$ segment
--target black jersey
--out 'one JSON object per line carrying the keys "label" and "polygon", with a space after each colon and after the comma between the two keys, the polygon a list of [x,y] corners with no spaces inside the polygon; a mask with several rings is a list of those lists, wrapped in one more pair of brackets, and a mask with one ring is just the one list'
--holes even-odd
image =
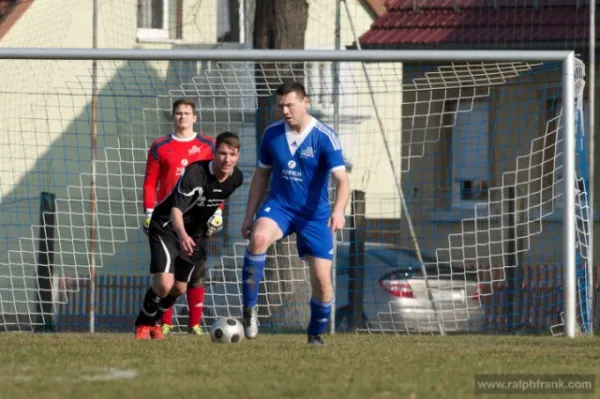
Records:
{"label": "black jersey", "polygon": [[207,222],[217,209],[243,182],[243,176],[238,167],[234,167],[229,177],[224,181],[220,183],[212,172],[213,161],[198,161],[190,164],[185,170],[170,194],[161,202],[155,208],[152,215],[152,221],[165,230],[173,232],[171,221],[171,211],[174,206],[182,211],[184,224],[188,236],[194,237],[205,231]]}

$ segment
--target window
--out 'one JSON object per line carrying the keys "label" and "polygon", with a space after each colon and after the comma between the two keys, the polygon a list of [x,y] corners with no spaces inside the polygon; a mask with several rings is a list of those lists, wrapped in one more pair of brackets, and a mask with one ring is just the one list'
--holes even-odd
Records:
{"label": "window", "polygon": [[150,40],[165,39],[180,38],[179,28],[181,24],[178,18],[178,0],[138,0],[138,39],[145,39]]}
{"label": "window", "polygon": [[219,0],[217,3],[217,17],[216,24],[217,42],[237,42],[244,43],[245,41],[244,21],[242,21],[244,9],[240,8],[246,4],[241,0]]}
{"label": "window", "polygon": [[488,103],[484,101],[463,101],[456,103],[457,111],[455,118],[454,129],[452,133],[451,153],[452,161],[452,196],[451,207],[456,208],[472,208],[476,203],[487,202],[490,175],[489,148]]}
{"label": "window", "polygon": [[[168,42],[181,39],[185,40],[187,44],[245,43],[250,26],[246,26],[244,16],[246,4],[243,0],[217,0],[208,2],[200,1],[194,1],[192,6],[188,4],[183,0],[138,0],[137,23],[137,37],[139,41],[158,42]],[[187,28],[184,36],[184,20],[191,22],[186,24]]]}

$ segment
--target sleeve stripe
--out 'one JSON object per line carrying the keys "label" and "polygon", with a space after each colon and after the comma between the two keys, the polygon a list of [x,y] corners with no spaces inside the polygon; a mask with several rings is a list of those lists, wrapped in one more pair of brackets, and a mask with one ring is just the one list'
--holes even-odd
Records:
{"label": "sleeve stripe", "polygon": [[209,139],[206,138],[201,136],[202,135],[197,135],[196,138],[199,142],[210,147],[213,152],[215,151],[215,146],[214,142]]}
{"label": "sleeve stripe", "polygon": [[338,165],[340,166],[335,166],[330,169],[329,172],[333,172],[337,170],[344,170],[346,169],[345,165]]}
{"label": "sleeve stripe", "polygon": [[170,139],[172,138],[168,137],[163,140],[159,142],[155,142],[155,143],[152,149],[151,153],[154,159],[158,160],[158,151],[160,147],[164,145],[169,143],[172,140]]}
{"label": "sleeve stripe", "polygon": [[334,132],[326,127],[326,126],[319,122],[317,122],[316,126],[318,127],[319,131],[327,135],[331,143],[334,150],[341,150],[341,145],[337,136]]}
{"label": "sleeve stripe", "polygon": [[271,167],[271,165],[267,165],[265,164],[260,161],[259,161],[258,165],[260,165],[258,166],[264,169],[270,169]]}

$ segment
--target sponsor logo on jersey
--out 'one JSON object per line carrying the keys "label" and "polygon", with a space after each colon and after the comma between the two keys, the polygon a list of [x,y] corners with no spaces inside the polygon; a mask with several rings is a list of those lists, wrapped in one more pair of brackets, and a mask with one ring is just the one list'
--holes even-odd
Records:
{"label": "sponsor logo on jersey", "polygon": [[302,176],[302,172],[296,170],[292,170],[298,166],[294,160],[290,160],[287,165],[289,169],[282,169],[281,174],[282,178],[287,180],[291,180],[299,182],[303,181]]}
{"label": "sponsor logo on jersey", "polygon": [[223,201],[222,199],[218,198],[208,198],[204,196],[200,196],[196,201],[196,206],[203,207],[211,208],[220,206]]}
{"label": "sponsor logo on jersey", "polygon": [[200,153],[201,151],[200,147],[199,147],[195,145],[188,150],[188,154],[189,156],[193,155],[197,153]]}
{"label": "sponsor logo on jersey", "polygon": [[281,173],[282,173],[282,178],[287,180],[291,180],[299,182],[303,181],[302,176],[302,172],[297,171],[288,169],[283,169]]}
{"label": "sponsor logo on jersey", "polygon": [[314,152],[312,148],[312,147],[309,146],[301,151],[300,158],[314,158]]}
{"label": "sponsor logo on jersey", "polygon": [[186,166],[187,166],[189,162],[188,161],[187,159],[182,159],[181,161],[181,165],[185,167]]}

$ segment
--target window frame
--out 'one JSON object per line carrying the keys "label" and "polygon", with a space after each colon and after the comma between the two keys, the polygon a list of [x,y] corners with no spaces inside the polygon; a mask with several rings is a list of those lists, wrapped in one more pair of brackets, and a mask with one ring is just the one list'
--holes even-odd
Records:
{"label": "window frame", "polygon": [[[139,16],[140,12],[138,12],[137,25],[137,39],[143,41],[167,41],[171,39],[170,34],[171,29],[170,22],[170,18],[171,2],[176,0],[162,0],[163,4],[163,15],[162,28],[159,29],[155,28],[141,28]],[[181,26],[181,19],[180,12],[176,12],[176,23],[177,27]],[[143,0],[138,0],[138,7],[141,9],[145,3]],[[179,36],[180,29],[177,29],[177,36]],[[151,1],[150,6],[151,8],[153,6]]]}
{"label": "window frame", "polygon": [[[492,143],[492,139],[490,136],[490,114],[492,107],[492,103],[489,98],[475,98],[473,101],[475,109],[475,104],[485,104],[485,111],[487,118],[486,122],[487,144],[487,149],[486,149],[488,160],[487,164],[486,179],[475,180],[469,179],[461,179],[460,176],[456,176],[456,168],[454,161],[457,157],[461,158],[460,154],[456,154],[454,148],[457,135],[457,125],[456,120],[459,116],[458,112],[451,116],[454,118],[452,129],[451,127],[449,166],[450,168],[450,196],[448,208],[452,210],[473,210],[479,204],[486,204],[489,200],[489,192],[491,184],[492,176],[491,160],[493,160]],[[462,198],[462,190],[460,185],[468,181],[482,181],[486,182],[485,187],[485,197],[480,199],[466,199]],[[453,102],[449,105],[455,109],[458,107],[458,101],[451,101]]]}

